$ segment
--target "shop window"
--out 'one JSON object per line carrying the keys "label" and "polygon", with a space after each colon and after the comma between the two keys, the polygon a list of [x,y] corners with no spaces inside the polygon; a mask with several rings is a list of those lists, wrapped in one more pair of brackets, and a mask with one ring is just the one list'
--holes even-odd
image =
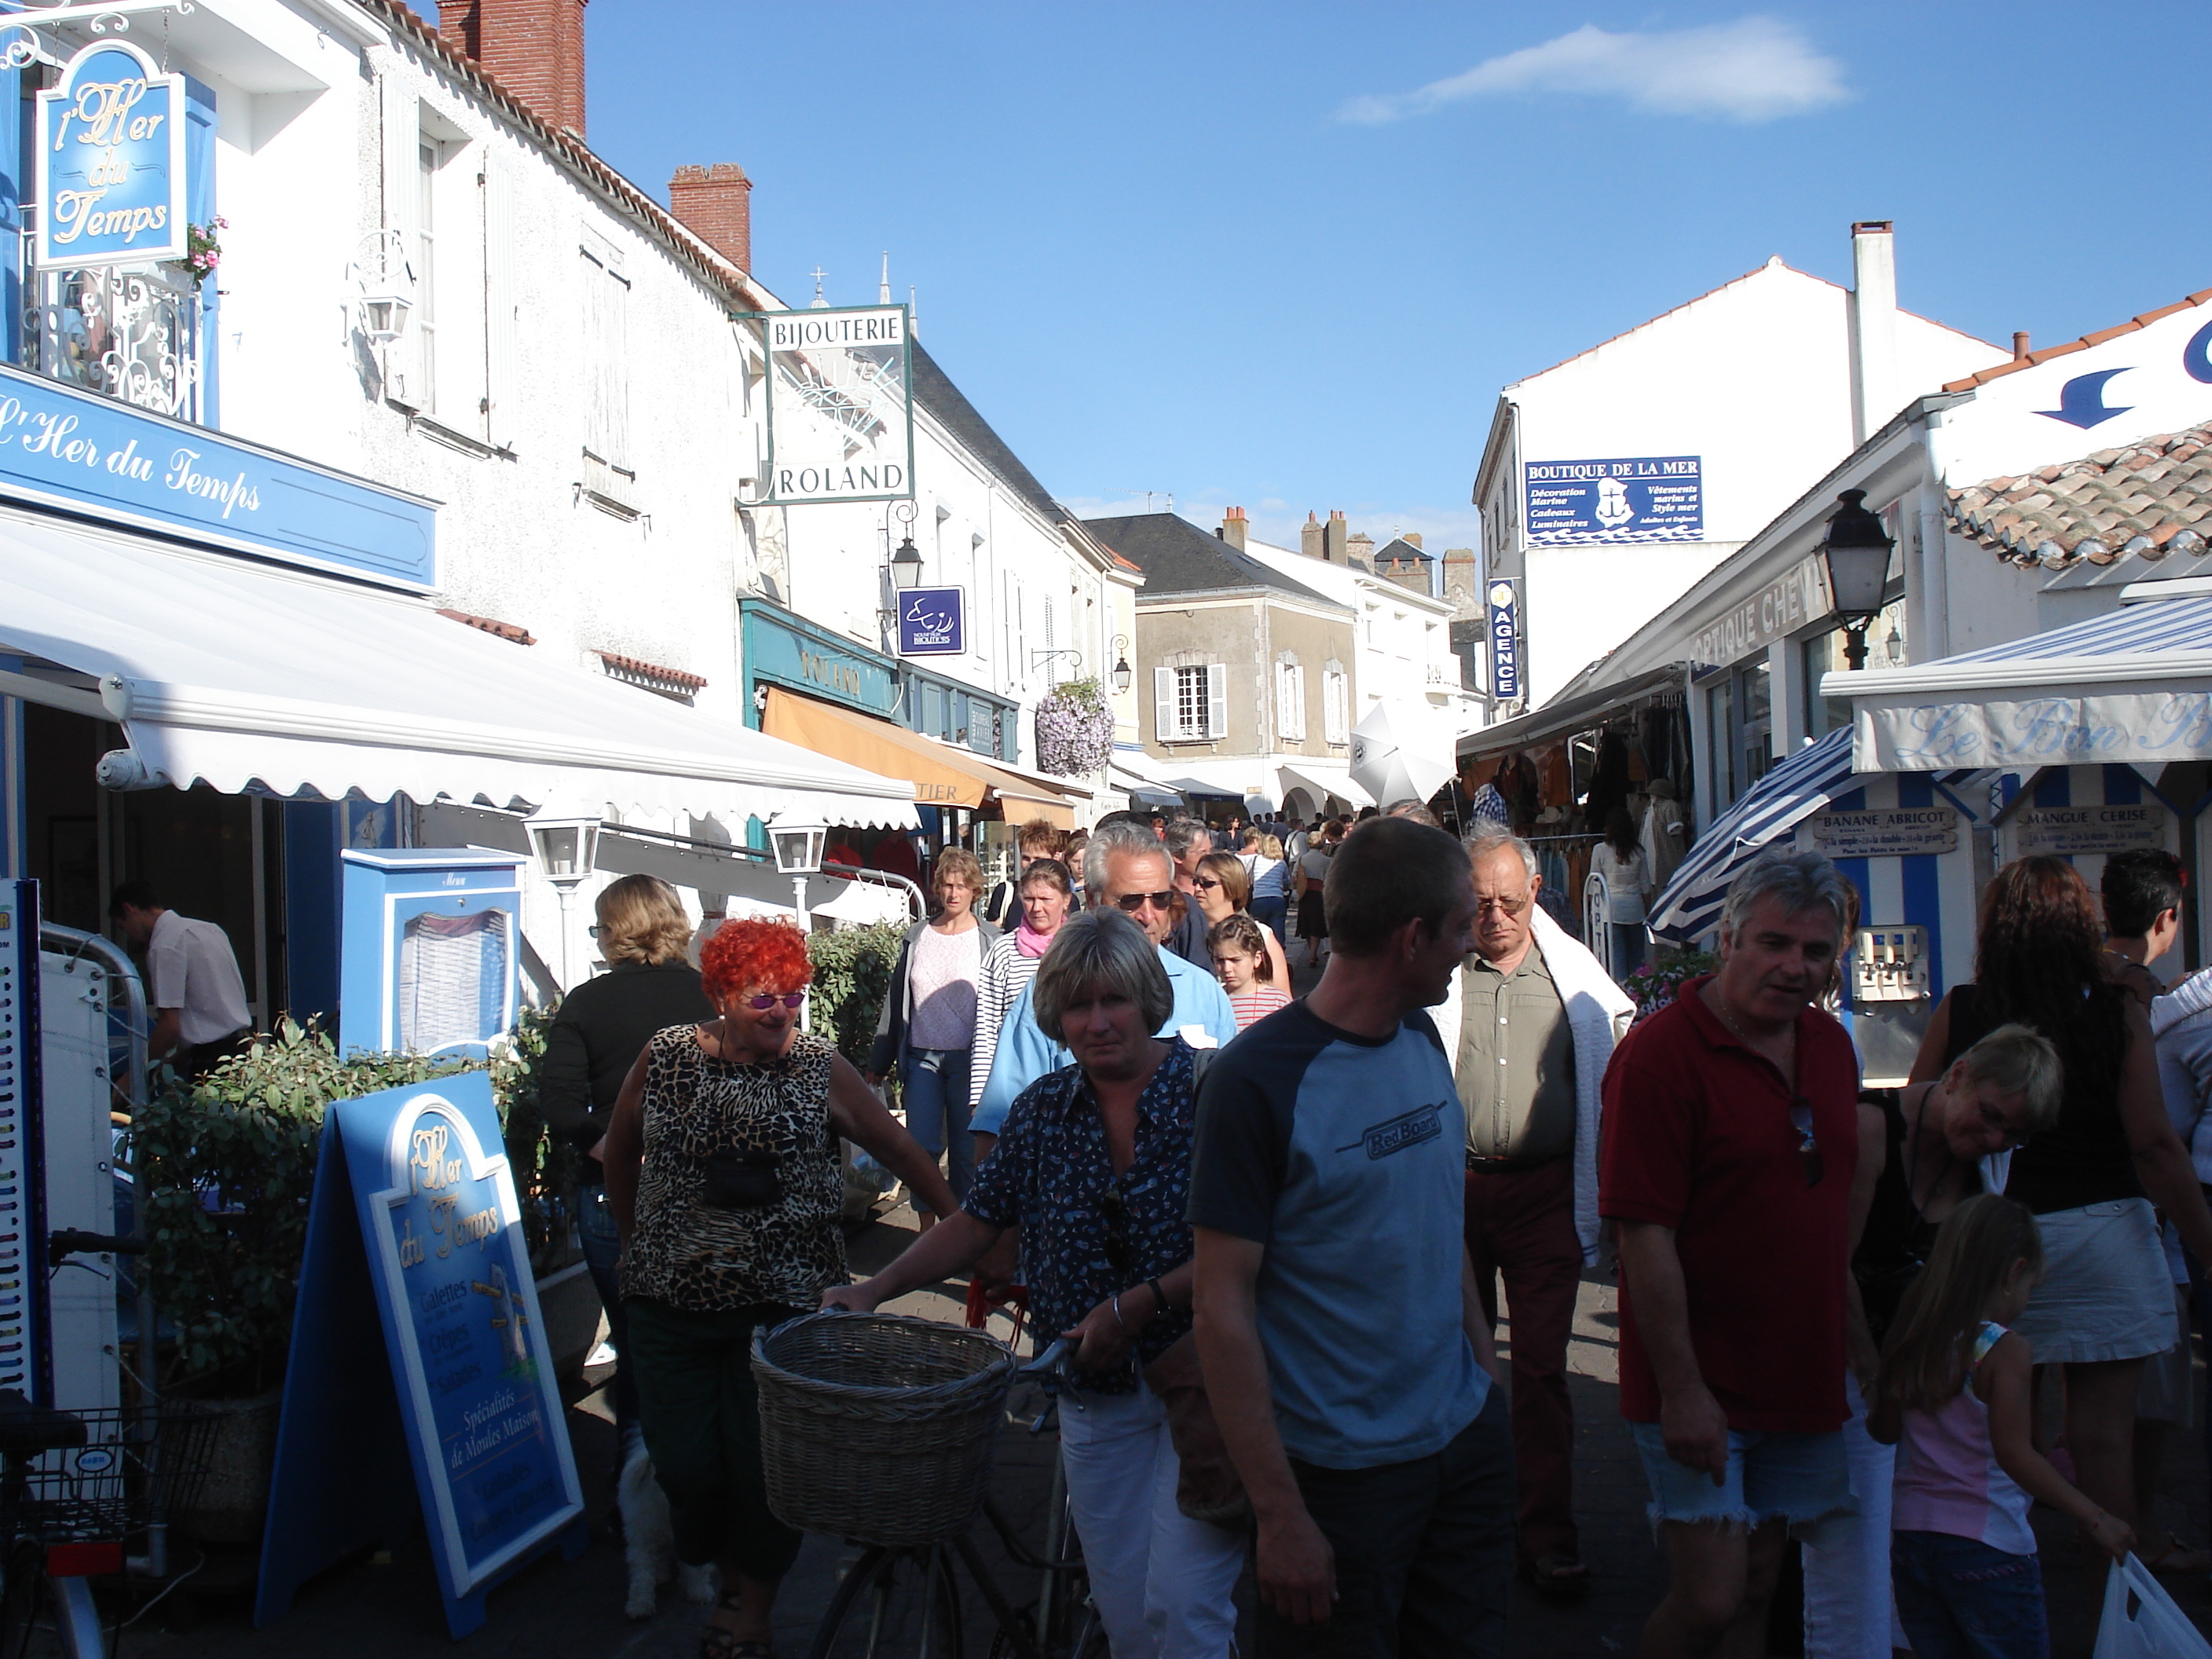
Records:
{"label": "shop window", "polygon": [[[1803,641],[1801,647],[1805,708],[1805,738],[1816,739],[1850,724],[1851,708],[1849,699],[1823,698],[1820,690],[1825,674],[1848,670],[1844,630],[1838,629]],[[1905,665],[1909,647],[1905,632],[1905,606],[1901,597],[1882,610],[1866,632],[1866,669],[1877,670]]]}
{"label": "shop window", "polygon": [[1738,793],[1735,734],[1735,687],[1731,678],[1724,678],[1715,680],[1707,690],[1708,742],[1707,746],[1711,772],[1711,798],[1716,813],[1735,800]]}

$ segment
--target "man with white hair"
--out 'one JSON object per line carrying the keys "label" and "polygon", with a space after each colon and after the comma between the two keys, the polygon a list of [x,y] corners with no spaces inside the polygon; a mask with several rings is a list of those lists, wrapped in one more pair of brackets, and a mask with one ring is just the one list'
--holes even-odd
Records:
{"label": "man with white hair", "polygon": [[[1233,1009],[1216,978],[1167,947],[1176,892],[1170,851],[1146,824],[1127,819],[1109,817],[1095,828],[1085,854],[1085,888],[1092,907],[1117,907],[1139,925],[1158,948],[1173,993],[1173,1008],[1158,1036],[1181,1036],[1194,1048],[1217,1047],[1236,1036],[1237,1028]],[[988,1152],[1014,1099],[1035,1080],[1073,1062],[1069,1050],[1040,1030],[1032,1013],[1032,982],[1006,1015],[979,1106],[970,1120],[979,1159]]]}
{"label": "man with white hair", "polygon": [[1571,1506],[1573,1424],[1567,1381],[1567,1353],[1582,1270],[1599,1257],[1598,1176],[1601,1083],[1616,1043],[1632,1021],[1635,1007],[1587,949],[1567,935],[1536,902],[1542,885],[1534,848],[1508,831],[1485,827],[1468,842],[1477,905],[1474,945],[1435,1016],[1468,1120],[1465,1239],[1486,1314],[1495,1327],[1500,1275],[1511,1311],[1512,1419],[1518,1491],[1517,1566],[1522,1577],[1547,1595],[1579,1595],[1589,1586]]}
{"label": "man with white hair", "polygon": [[1174,862],[1174,886],[1182,898],[1182,914],[1174,923],[1164,942],[1165,948],[1209,973],[1212,971],[1212,957],[1206,941],[1210,927],[1198,902],[1195,882],[1199,863],[1214,849],[1213,836],[1208,825],[1193,817],[1179,816],[1167,823],[1163,842]]}

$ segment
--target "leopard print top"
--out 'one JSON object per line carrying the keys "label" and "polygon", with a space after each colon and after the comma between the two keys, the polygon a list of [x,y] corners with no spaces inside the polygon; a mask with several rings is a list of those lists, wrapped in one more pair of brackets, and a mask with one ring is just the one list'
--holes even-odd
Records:
{"label": "leopard print top", "polygon": [[[818,1036],[796,1032],[784,1056],[772,1062],[731,1063],[702,1050],[694,1024],[663,1029],[650,1040],[643,1097],[643,1156],[636,1197],[635,1229],[622,1267],[623,1291],[690,1311],[720,1311],[766,1303],[811,1310],[826,1287],[848,1281],[840,1212],[842,1175],[827,1101],[834,1045]],[[701,1203],[704,1159],[723,1147],[777,1153],[782,1197],[760,1208],[718,1208]]]}

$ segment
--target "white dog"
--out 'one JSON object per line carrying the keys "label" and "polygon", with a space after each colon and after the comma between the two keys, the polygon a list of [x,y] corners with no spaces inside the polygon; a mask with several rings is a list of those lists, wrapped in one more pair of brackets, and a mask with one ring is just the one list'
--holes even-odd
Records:
{"label": "white dog", "polygon": [[618,1487],[618,1505],[624,1531],[628,1586],[624,1612],[633,1620],[651,1619],[656,1611],[658,1586],[677,1577],[687,1601],[712,1606],[719,1594],[719,1571],[713,1565],[696,1566],[678,1563],[675,1559],[670,1508],[641,1436],[634,1427],[625,1434],[623,1462]]}

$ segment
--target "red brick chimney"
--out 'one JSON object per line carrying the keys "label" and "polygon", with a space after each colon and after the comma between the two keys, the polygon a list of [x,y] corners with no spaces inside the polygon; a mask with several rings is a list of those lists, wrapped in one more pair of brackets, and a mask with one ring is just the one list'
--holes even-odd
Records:
{"label": "red brick chimney", "polygon": [[1245,547],[1249,528],[1249,520],[1245,509],[1240,506],[1232,506],[1225,508],[1223,524],[1217,532],[1217,537],[1241,551]]}
{"label": "red brick chimney", "polygon": [[722,256],[749,274],[750,267],[750,194],[752,185],[740,167],[733,163],[717,163],[709,167],[690,165],[678,167],[669,185],[670,202],[673,215]]}
{"label": "red brick chimney", "polygon": [[451,44],[477,62],[549,125],[582,137],[585,131],[585,0],[439,0],[440,33]]}

